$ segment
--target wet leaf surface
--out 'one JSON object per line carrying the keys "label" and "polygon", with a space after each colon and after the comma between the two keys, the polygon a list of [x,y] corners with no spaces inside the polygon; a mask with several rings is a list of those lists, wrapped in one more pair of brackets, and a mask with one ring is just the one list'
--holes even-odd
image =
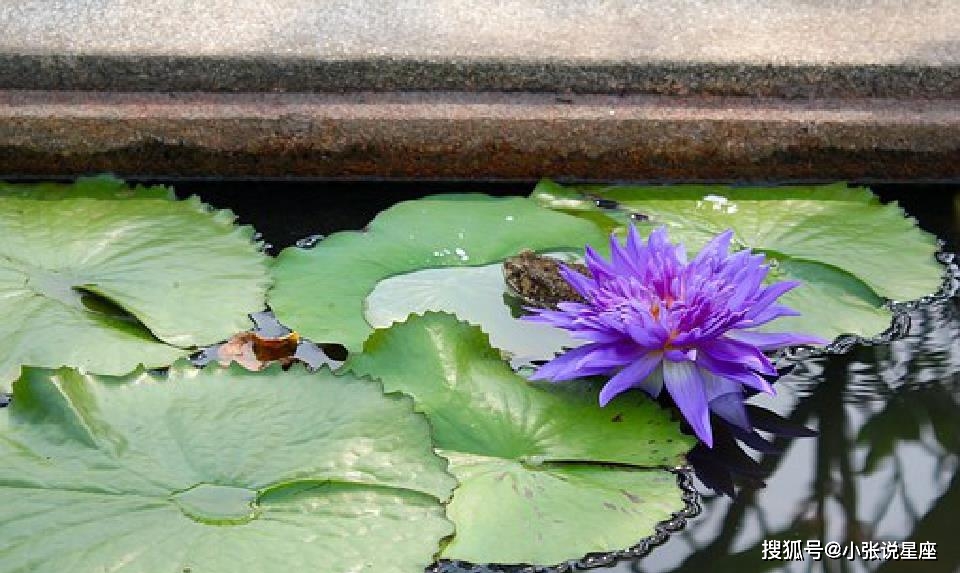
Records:
{"label": "wet leaf surface", "polygon": [[[605,234],[589,222],[543,208],[524,198],[494,198],[481,195],[444,195],[400,203],[380,213],[362,232],[341,232],[328,236],[311,249],[287,248],[280,254],[273,269],[276,284],[270,293],[270,305],[281,320],[308,338],[319,343],[340,342],[350,351],[358,351],[373,329],[365,314],[377,314],[382,307],[387,320],[402,320],[410,311],[431,310],[464,311],[443,306],[457,293],[444,292],[442,286],[428,281],[424,287],[403,290],[397,295],[371,301],[370,297],[381,283],[392,278],[402,281],[404,276],[417,283],[416,271],[462,268],[468,273],[481,266],[497,264],[525,249],[541,252],[562,251],[581,252],[585,243],[605,241]],[[481,322],[484,309],[464,318]],[[458,298],[466,307],[472,303],[468,294]],[[502,278],[499,279],[498,293],[503,291]]]}
{"label": "wet leaf surface", "polygon": [[503,351],[504,357],[517,367],[539,360],[551,359],[563,349],[584,344],[563,330],[547,325],[517,320],[525,311],[515,312],[516,307],[522,307],[522,303],[511,307],[507,295],[501,263],[486,266],[427,269],[387,278],[379,283],[366,299],[364,318],[374,328],[384,328],[404,320],[412,313],[418,314],[439,310],[455,314],[464,321],[483,326],[494,346]]}
{"label": "wet leaf surface", "polygon": [[14,385],[14,403],[0,411],[0,508],[0,570],[48,573],[115,570],[212,573],[366,570],[393,573],[421,572],[432,560],[442,538],[454,531],[441,506],[455,484],[443,460],[432,452],[428,424],[404,396],[384,396],[378,383],[347,375],[335,377],[327,371],[309,373],[299,366],[286,373],[276,367],[254,374],[237,367],[198,370],[182,362],[171,367],[168,379],[139,373],[122,378],[81,375],[73,370],[28,369]]}
{"label": "wet leaf surface", "polygon": [[408,393],[431,423],[435,446],[451,463],[451,470],[461,483],[446,511],[457,527],[457,534],[443,550],[442,557],[477,562],[550,564],[595,552],[625,548],[652,533],[656,524],[684,507],[675,476],[665,469],[679,464],[695,441],[681,433],[666,411],[639,393],[624,394],[602,410],[597,403],[598,387],[588,382],[533,383],[512,371],[479,328],[464,323],[449,314],[430,313],[373,333],[360,354],[353,354],[345,367],[348,371],[381,379],[386,390]]}
{"label": "wet leaf surface", "polygon": [[116,375],[124,374],[142,364],[147,367],[164,367],[197,346],[213,343],[243,329],[249,312],[262,308],[268,280],[266,258],[252,239],[252,229],[234,226],[232,212],[212,210],[195,198],[176,202],[166,187],[132,189],[113,178],[93,178],[73,184],[0,185],[0,299],[0,388],[4,388],[16,377],[22,365],[53,367],[71,365],[88,371]]}

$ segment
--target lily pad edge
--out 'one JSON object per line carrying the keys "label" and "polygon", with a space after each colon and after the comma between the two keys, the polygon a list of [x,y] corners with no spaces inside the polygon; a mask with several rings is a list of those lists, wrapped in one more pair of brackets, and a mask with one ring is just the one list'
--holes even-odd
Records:
{"label": "lily pad edge", "polygon": [[[578,558],[574,557],[552,564],[534,564],[540,573],[567,573],[571,567],[588,568],[612,565],[625,561],[634,561],[645,556],[658,546],[666,542],[671,533],[679,532],[686,526],[687,520],[695,517],[701,513],[700,496],[694,484],[693,469],[685,460],[675,466],[655,465],[646,466],[634,465],[625,466],[641,471],[663,471],[673,474],[681,491],[680,499],[684,508],[674,511],[671,515],[654,525],[654,532],[626,548],[603,552],[593,552]],[[370,341],[395,326],[405,324],[412,318],[426,319],[433,315],[451,318],[461,325],[478,331],[487,344],[481,357],[500,361],[509,366],[500,349],[490,344],[489,337],[482,326],[463,320],[454,313],[443,311],[410,312],[405,321],[393,323],[390,327],[376,328],[364,342],[364,351]],[[495,571],[512,572],[514,568],[532,565],[527,563],[477,563],[455,559],[441,559],[427,571],[431,573],[461,573],[474,567],[487,567]],[[377,376],[356,373],[351,368],[351,363],[349,358],[336,373],[350,373],[379,380]],[[597,461],[590,464],[600,466],[615,466],[620,465]],[[446,546],[455,538],[455,534],[442,542],[442,548]],[[442,449],[434,446],[440,457],[446,457]],[[546,462],[564,467],[565,461]],[[401,389],[389,392],[405,394]],[[416,412],[423,413],[416,405],[414,398]],[[516,373],[518,377],[525,378],[522,374]],[[428,416],[427,423],[433,428]],[[458,480],[457,490],[462,485]],[[444,503],[445,508],[452,499]]]}

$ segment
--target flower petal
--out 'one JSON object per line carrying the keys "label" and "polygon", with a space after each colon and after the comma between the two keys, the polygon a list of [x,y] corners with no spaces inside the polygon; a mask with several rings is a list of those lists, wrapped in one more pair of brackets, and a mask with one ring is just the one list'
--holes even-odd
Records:
{"label": "flower petal", "polygon": [[567,351],[537,369],[529,378],[531,380],[546,380],[559,381],[573,379],[581,376],[578,366],[585,357],[589,356],[603,346],[596,344],[588,344]]}
{"label": "flower petal", "polygon": [[710,448],[713,444],[713,437],[709,417],[709,411],[703,379],[698,368],[691,362],[674,362],[666,361],[663,365],[663,374],[665,387],[684,416],[691,426],[698,437]]}
{"label": "flower petal", "polygon": [[589,300],[592,294],[597,289],[596,281],[590,277],[570,268],[562,263],[559,263],[559,273],[572,288],[585,299]]}
{"label": "flower petal", "polygon": [[[546,324],[565,329],[574,329],[576,326],[576,312],[562,311],[532,307],[524,307],[524,310],[531,312],[532,314],[520,316],[520,320],[531,322]],[[563,304],[578,304],[576,303],[560,303]]]}
{"label": "flower petal", "polygon": [[647,265],[647,261],[648,255],[646,246],[635,225],[630,225],[627,236],[626,247],[635,262],[636,268],[642,271]]}
{"label": "flower petal", "polygon": [[590,245],[586,245],[585,250],[585,262],[589,270],[591,275],[598,283],[607,280],[615,275],[609,263],[594,250]]}
{"label": "flower petal", "polygon": [[616,272],[621,276],[638,275],[642,271],[637,266],[627,247],[619,242],[615,235],[611,235],[610,245],[611,265]]}
{"label": "flower petal", "polygon": [[697,356],[696,363],[703,369],[717,376],[734,381],[741,384],[775,396],[775,391],[768,381],[742,364],[718,360],[712,357],[705,352],[700,352]]}
{"label": "flower petal", "polygon": [[731,393],[720,396],[709,402],[709,409],[718,416],[731,424],[749,432],[753,429],[744,407],[742,394],[739,393],[735,394]]}
{"label": "flower petal", "polygon": [[722,361],[742,364],[761,374],[770,375],[776,375],[776,370],[765,355],[758,349],[752,345],[729,338],[724,337],[701,343],[699,349],[716,359]]}
{"label": "flower petal", "polygon": [[733,236],[733,230],[729,229],[710,240],[700,251],[691,263],[693,265],[699,265],[704,263],[710,259],[725,257],[728,251],[731,240]]}
{"label": "flower petal", "polygon": [[800,285],[800,281],[783,281],[771,284],[765,288],[754,304],[756,308],[761,309],[765,308],[771,304],[782,295]]}
{"label": "flower petal", "polygon": [[817,336],[800,334],[786,333],[774,333],[743,331],[732,331],[727,333],[727,337],[749,344],[763,350],[772,350],[784,347],[800,345],[827,345],[830,341]]}
{"label": "flower petal", "polygon": [[740,382],[717,375],[701,368],[699,373],[703,379],[706,397],[708,402],[726,394],[742,394]]}
{"label": "flower petal", "polygon": [[661,362],[663,358],[659,352],[651,352],[641,357],[621,370],[605,384],[600,393],[599,400],[601,406],[605,406],[616,396],[631,388],[640,387],[642,382],[647,379]]}
{"label": "flower petal", "polygon": [[732,424],[746,431],[752,431],[752,427],[743,404],[743,394],[739,382],[701,370],[701,375],[705,384],[705,389],[710,411]]}
{"label": "flower petal", "polygon": [[642,381],[638,387],[653,398],[658,398],[664,386],[663,371],[662,363],[655,368],[653,372]]}
{"label": "flower petal", "polygon": [[535,373],[530,376],[530,380],[543,380],[562,381],[605,373],[631,363],[647,352],[643,349],[627,344],[615,344],[593,343],[570,349],[539,368]]}
{"label": "flower petal", "polygon": [[[663,327],[658,324],[654,324],[652,320],[645,320],[641,323],[634,323],[626,325],[626,330],[632,340],[642,347],[661,347],[665,344],[669,334]],[[639,314],[639,318],[644,319],[645,317]]]}
{"label": "flower petal", "polygon": [[783,305],[772,305],[761,311],[756,313],[752,313],[748,312],[745,319],[732,326],[732,328],[750,328],[762,325],[781,317],[790,316],[800,316],[799,312]]}

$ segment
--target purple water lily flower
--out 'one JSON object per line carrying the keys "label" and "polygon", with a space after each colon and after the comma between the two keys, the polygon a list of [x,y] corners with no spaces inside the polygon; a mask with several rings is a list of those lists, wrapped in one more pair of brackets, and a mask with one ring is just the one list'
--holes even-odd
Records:
{"label": "purple water lily flower", "polygon": [[588,246],[585,259],[591,278],[565,267],[561,274],[586,301],[560,303],[557,310],[534,309],[526,319],[564,328],[587,344],[567,351],[538,369],[530,379],[568,380],[581,377],[613,374],[600,393],[601,407],[629,388],[639,388],[656,398],[664,386],[699,438],[712,448],[711,411],[736,426],[750,430],[750,423],[743,405],[743,386],[773,394],[773,388],[762,375],[776,375],[776,371],[762,351],[795,344],[826,344],[825,339],[797,334],[757,332],[750,330],[783,316],[798,315],[796,311],[776,303],[778,297],[800,284],[794,280],[763,285],[769,268],[763,264],[765,258],[748,250],[728,253],[733,232],[728,230],[714,238],[689,263],[682,245],[670,244],[665,227],[652,231],[646,244],[632,225],[623,246],[612,235],[610,263]]}

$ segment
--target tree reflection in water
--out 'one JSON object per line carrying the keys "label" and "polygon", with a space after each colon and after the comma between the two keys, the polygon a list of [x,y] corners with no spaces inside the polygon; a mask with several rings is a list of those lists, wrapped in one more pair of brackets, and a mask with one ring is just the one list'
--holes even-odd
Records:
{"label": "tree reflection in water", "polygon": [[[734,497],[705,492],[703,514],[646,559],[634,564],[620,564],[617,571],[644,573],[689,572],[828,571],[833,572],[892,571],[956,571],[960,566],[960,549],[953,520],[960,509],[960,478],[956,477],[960,452],[960,305],[957,298],[938,301],[911,313],[912,327],[907,338],[879,346],[857,346],[848,353],[806,360],[777,384],[778,396],[757,395],[751,402],[780,414],[793,423],[819,430],[818,438],[773,438],[783,454],[754,454],[761,472],[748,478]],[[844,546],[865,541],[937,542],[937,561],[865,561],[843,558],[813,562],[804,554],[804,561],[762,560],[763,540],[834,540]],[[750,480],[764,479],[766,487],[750,487]],[[741,460],[733,466],[749,469]]]}

